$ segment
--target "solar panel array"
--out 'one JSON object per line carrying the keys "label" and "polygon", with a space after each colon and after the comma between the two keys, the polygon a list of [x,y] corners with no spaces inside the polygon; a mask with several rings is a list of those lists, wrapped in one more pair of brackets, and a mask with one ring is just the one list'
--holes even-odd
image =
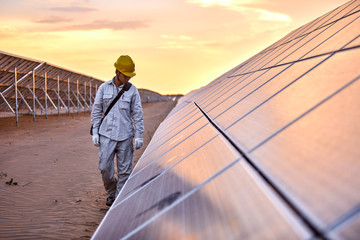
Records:
{"label": "solar panel array", "polygon": [[97,88],[103,81],[98,79],[41,61],[23,57],[0,51],[0,112],[10,112],[15,114],[17,110],[24,113],[33,113],[37,111],[43,113],[52,110],[56,113],[63,109],[70,113],[71,109],[74,111],[89,110],[94,99]]}
{"label": "solar panel array", "polygon": [[93,239],[316,239],[358,239],[360,235],[360,80],[360,1],[351,1],[299,28],[246,61],[222,75],[203,88],[191,92],[183,98],[159,127],[123,189],[94,234]]}

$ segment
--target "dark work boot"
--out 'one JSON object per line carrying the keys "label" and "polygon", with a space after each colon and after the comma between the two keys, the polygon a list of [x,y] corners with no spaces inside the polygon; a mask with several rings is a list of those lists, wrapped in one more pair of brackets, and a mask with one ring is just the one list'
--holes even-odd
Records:
{"label": "dark work boot", "polygon": [[115,197],[109,196],[106,201],[106,205],[109,206],[111,206],[115,200]]}

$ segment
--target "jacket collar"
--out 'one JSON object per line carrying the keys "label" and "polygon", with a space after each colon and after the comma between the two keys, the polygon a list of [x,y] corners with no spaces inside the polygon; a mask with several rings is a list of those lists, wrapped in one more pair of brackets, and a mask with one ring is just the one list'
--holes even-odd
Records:
{"label": "jacket collar", "polygon": [[[116,87],[115,83],[114,82],[115,77],[112,77],[114,78],[106,83],[110,85],[111,85],[116,88],[117,88],[119,87]],[[119,86],[120,89],[121,88],[125,85],[123,84]]]}

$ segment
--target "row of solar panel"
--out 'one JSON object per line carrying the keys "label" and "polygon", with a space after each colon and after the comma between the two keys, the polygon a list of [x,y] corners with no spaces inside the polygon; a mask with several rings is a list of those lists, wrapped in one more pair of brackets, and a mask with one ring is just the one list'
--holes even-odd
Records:
{"label": "row of solar panel", "polygon": [[360,169],[359,157],[360,131],[358,120],[360,116],[360,77],[359,0],[350,2],[294,31],[260,53],[221,76],[208,85],[185,96],[159,127],[120,194],[95,233],[93,239],[129,238],[134,239],[172,239],[189,238],[212,239],[308,239],[316,237],[324,238],[355,239],[360,235],[360,198],[358,173]]}
{"label": "row of solar panel", "polygon": [[[102,82],[101,80],[97,79],[40,61],[26,58],[0,51],[0,91],[1,97],[5,100],[0,102],[0,109],[4,111],[8,109],[8,108],[15,109],[15,68],[16,72],[17,86],[19,95],[18,108],[29,108],[33,99],[33,84],[35,84],[35,97],[40,107],[44,106],[45,98],[44,91],[46,87],[49,100],[55,100],[59,97],[64,100],[68,100],[68,94],[74,106],[78,102],[84,103],[86,99],[94,98],[97,88]],[[79,99],[78,100],[78,95],[83,98]]]}
{"label": "row of solar panel", "polygon": [[[252,228],[256,227],[273,231],[273,227],[279,228],[276,234],[280,233],[289,236],[297,235],[301,226],[295,229],[286,222],[289,218],[296,221],[289,212],[285,217],[274,205],[280,205],[267,198],[263,191],[268,188],[260,184],[256,181],[257,176],[240,155],[207,120],[192,103],[187,107],[199,113],[188,120],[195,123],[181,131],[175,139],[170,139],[164,147],[156,148],[139,162],[134,172],[106,217],[108,223],[118,222],[127,224],[119,224],[115,227],[108,224],[102,224],[97,234],[111,238],[131,236],[138,239],[153,239],[180,238],[191,232],[201,238],[210,238],[225,239],[238,234],[252,235]],[[166,223],[166,227],[163,232],[160,228],[153,232],[150,227],[145,227],[150,223],[158,228]],[[246,222],[253,219],[258,225],[250,225],[246,228]],[[174,125],[166,126],[161,126],[176,132]],[[267,216],[261,221],[256,221],[263,214],[265,210]],[[237,229],[238,224],[244,225],[244,229]],[[227,221],[233,218],[233,226]],[[264,231],[262,236],[266,237],[269,233]],[[173,206],[171,210],[167,208],[169,204]],[[273,201],[278,201],[275,196]],[[229,216],[230,212],[234,217]],[[137,228],[142,230],[137,232]],[[242,219],[238,218],[243,215]]]}

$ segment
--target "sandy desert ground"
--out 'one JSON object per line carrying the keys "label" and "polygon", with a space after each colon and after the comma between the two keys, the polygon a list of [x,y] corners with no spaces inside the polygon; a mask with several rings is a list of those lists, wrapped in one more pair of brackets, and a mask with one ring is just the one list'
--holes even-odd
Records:
{"label": "sandy desert ground", "polygon": [[[101,177],[98,167],[98,148],[93,146],[89,133],[90,121],[90,113],[55,116],[50,116],[46,119],[39,115],[34,123],[32,116],[23,116],[19,118],[19,127],[16,127],[15,118],[0,118],[0,239],[89,239],[109,208],[105,205],[106,193],[103,188]],[[135,164],[150,141],[157,127],[176,104],[175,102],[158,102],[156,103],[143,103],[145,131],[143,135],[145,145],[142,149],[135,151],[134,162]],[[13,179],[11,185],[5,184]]]}

